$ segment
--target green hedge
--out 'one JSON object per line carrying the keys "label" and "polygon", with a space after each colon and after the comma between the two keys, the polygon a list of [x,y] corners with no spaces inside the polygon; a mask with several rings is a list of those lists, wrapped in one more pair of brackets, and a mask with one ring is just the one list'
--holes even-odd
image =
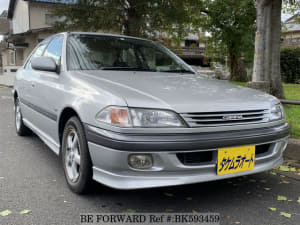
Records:
{"label": "green hedge", "polygon": [[287,83],[300,83],[300,47],[295,47],[297,48],[282,48],[281,51],[281,70],[282,80]]}

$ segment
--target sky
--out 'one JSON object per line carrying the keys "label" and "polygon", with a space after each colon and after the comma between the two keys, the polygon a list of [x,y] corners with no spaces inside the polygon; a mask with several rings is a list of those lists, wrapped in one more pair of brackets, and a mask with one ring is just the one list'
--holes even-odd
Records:
{"label": "sky", "polygon": [[7,10],[8,9],[9,1],[10,0],[0,0],[0,12],[1,14],[3,10]]}

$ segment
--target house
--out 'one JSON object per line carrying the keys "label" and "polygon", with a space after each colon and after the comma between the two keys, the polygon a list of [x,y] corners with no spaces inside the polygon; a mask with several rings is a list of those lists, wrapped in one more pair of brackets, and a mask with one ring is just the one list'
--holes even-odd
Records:
{"label": "house", "polygon": [[5,49],[2,53],[3,68],[4,72],[15,72],[19,67],[23,65],[25,60],[37,44],[54,33],[52,25],[55,20],[56,19],[52,17],[50,12],[52,7],[57,3],[65,3],[74,2],[74,0],[10,0],[7,14],[7,18],[10,22],[11,31],[5,39],[7,44]]}
{"label": "house", "polygon": [[198,33],[191,33],[186,36],[181,44],[179,49],[174,49],[174,53],[175,53],[185,61],[189,64],[194,65],[208,66],[208,61],[205,56],[205,52],[206,44],[207,37],[205,33],[200,30],[199,31]]}
{"label": "house", "polygon": [[7,18],[8,13],[7,10],[4,10],[0,15],[0,35],[7,35],[10,31],[10,23],[8,19]]}
{"label": "house", "polygon": [[163,32],[158,34],[158,38],[155,40],[166,46],[186,62],[191,65],[195,65],[208,66],[208,60],[205,56],[206,42],[208,37],[207,34],[199,29],[199,31],[195,33],[192,32],[187,35],[179,44],[167,34]]}
{"label": "house", "polygon": [[2,51],[4,54],[6,48],[6,44],[4,40],[3,42],[3,37],[9,34],[10,30],[10,23],[8,19],[7,18],[7,10],[4,10],[0,15],[0,34],[2,39],[0,41],[0,74],[2,74],[3,70],[2,71],[3,66],[2,57]]}
{"label": "house", "polygon": [[296,14],[285,21],[283,27],[283,37],[284,39],[282,43],[282,46],[300,46],[300,15],[298,14]]}

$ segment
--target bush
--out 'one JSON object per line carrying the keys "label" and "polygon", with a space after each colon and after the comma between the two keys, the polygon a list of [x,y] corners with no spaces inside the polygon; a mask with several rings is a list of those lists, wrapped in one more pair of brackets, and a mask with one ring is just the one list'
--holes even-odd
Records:
{"label": "bush", "polygon": [[282,48],[281,51],[281,72],[282,80],[287,83],[300,83],[300,47],[295,47],[297,48]]}

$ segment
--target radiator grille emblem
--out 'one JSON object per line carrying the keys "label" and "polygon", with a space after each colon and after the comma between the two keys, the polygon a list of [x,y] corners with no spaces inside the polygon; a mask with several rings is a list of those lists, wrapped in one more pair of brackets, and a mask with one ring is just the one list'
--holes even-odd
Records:
{"label": "radiator grille emblem", "polygon": [[225,115],[227,116],[223,116],[223,120],[227,121],[232,120],[239,120],[243,119],[243,115]]}

